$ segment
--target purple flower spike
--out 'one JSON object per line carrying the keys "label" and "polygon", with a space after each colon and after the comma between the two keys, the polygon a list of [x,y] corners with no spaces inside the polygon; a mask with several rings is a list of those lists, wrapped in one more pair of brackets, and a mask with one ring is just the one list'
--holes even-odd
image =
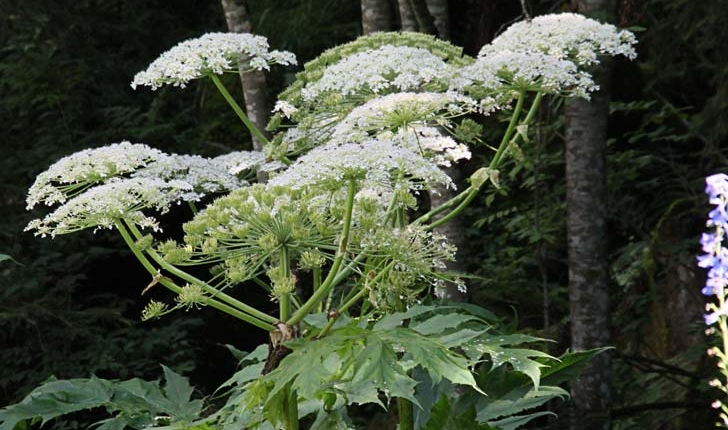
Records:
{"label": "purple flower spike", "polygon": [[698,266],[708,270],[706,284],[702,290],[704,295],[717,297],[722,308],[706,314],[704,318],[707,325],[715,324],[721,317],[728,315],[725,303],[725,290],[728,285],[728,249],[723,246],[723,240],[728,229],[728,174],[715,174],[706,178],[706,191],[708,195],[710,204],[715,205],[708,215],[707,226],[713,229],[713,231],[702,234],[700,241],[704,254],[697,256]]}

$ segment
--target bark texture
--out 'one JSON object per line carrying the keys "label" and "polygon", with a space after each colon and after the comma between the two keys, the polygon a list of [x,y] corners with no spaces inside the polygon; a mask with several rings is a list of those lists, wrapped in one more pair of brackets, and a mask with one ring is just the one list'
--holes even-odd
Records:
{"label": "bark texture", "polygon": [[[271,108],[265,74],[261,71],[254,70],[247,72],[240,72],[240,78],[242,85],[246,113],[251,122],[268,138],[265,128],[268,121]],[[229,32],[244,33],[252,33],[253,29],[246,0],[221,0]],[[262,151],[263,143],[253,136],[251,136],[254,150]]]}
{"label": "bark texture", "polygon": [[[465,225],[458,219],[454,219],[437,228],[437,231],[445,236],[451,244],[459,250],[467,249],[465,233]],[[449,188],[440,185],[434,187],[430,195],[430,207],[434,208],[444,203],[458,194],[455,191]],[[454,283],[448,282],[447,285],[446,298],[450,300],[465,302],[468,298],[467,292],[460,291]],[[466,269],[460,260],[461,256],[458,254],[455,261],[447,262],[447,269],[451,271],[465,273]],[[457,167],[443,169],[457,184],[460,180],[462,175]],[[436,216],[435,221],[442,216]]]}
{"label": "bark texture", "polygon": [[398,0],[398,7],[400,18],[401,30],[406,31],[412,31],[430,34],[437,34],[437,29],[435,25],[434,19],[427,8],[427,4],[425,0]]}
{"label": "bark texture", "polygon": [[449,13],[448,0],[426,0],[427,8],[434,21],[438,36],[443,39],[448,40],[450,39],[450,24]]}
{"label": "bark texture", "polygon": [[362,33],[365,35],[376,32],[390,31],[394,29],[393,21],[393,12],[389,0],[361,0],[362,26]]}
{"label": "bark texture", "polygon": [[[610,345],[609,320],[609,289],[607,235],[606,179],[605,160],[611,63],[610,59],[604,59],[594,72],[602,89],[592,96],[592,101],[577,99],[569,101],[566,106],[566,172],[567,194],[567,222],[571,327],[572,349],[576,351]],[[571,385],[574,407],[573,429],[610,429],[610,355],[605,353],[596,357]],[[581,0],[575,3],[578,12],[588,15],[598,14],[605,17],[616,6],[613,0]]]}
{"label": "bark texture", "polygon": [[[579,99],[568,102],[566,109],[567,126],[566,135],[567,229],[568,241],[569,285],[572,349],[576,351],[609,345],[609,308],[606,216],[605,149],[608,106],[608,94],[605,83],[602,78],[600,94],[594,95],[591,102]],[[572,392],[575,409],[575,419],[588,419],[589,427],[608,428],[610,363],[609,354],[600,354],[581,374],[572,384]],[[586,428],[587,422],[573,428]]]}

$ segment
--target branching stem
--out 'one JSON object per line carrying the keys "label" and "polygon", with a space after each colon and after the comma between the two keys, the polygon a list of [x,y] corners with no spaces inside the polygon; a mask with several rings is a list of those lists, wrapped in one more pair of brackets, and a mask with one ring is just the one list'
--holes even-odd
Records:
{"label": "branching stem", "polygon": [[[132,236],[121,221],[117,221],[116,226],[122,237],[134,255],[148,272],[157,279],[160,284],[178,295],[183,289],[169,279],[164,277],[160,277],[157,270],[136,244]],[[267,331],[275,329],[274,326],[228,305],[220,302],[211,297],[206,297],[201,301],[206,305],[212,307],[253,325]]]}
{"label": "branching stem", "polygon": [[350,179],[348,186],[346,205],[343,223],[343,228],[337,252],[331,268],[327,276],[319,288],[312,295],[293,315],[287,322],[288,325],[294,325],[301,321],[329,292],[334,287],[336,279],[343,261],[347,253],[353,210],[354,201],[357,185],[356,179]]}
{"label": "branching stem", "polygon": [[269,141],[262,133],[249,119],[245,113],[226,89],[216,74],[209,74],[210,77],[219,91],[243,123],[254,136],[264,145],[268,145]]}

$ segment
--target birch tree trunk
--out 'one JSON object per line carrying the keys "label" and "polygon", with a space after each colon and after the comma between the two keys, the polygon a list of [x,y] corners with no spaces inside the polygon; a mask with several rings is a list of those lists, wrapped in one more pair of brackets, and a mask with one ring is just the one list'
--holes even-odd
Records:
{"label": "birch tree trunk", "polygon": [[435,26],[434,20],[428,9],[425,0],[398,0],[398,7],[400,18],[401,30],[406,31],[412,31],[430,34],[437,34],[437,29]]}
{"label": "birch tree trunk", "polygon": [[434,20],[434,25],[440,38],[446,40],[450,40],[450,24],[449,13],[448,0],[426,0],[427,9]]}
{"label": "birch tree trunk", "polygon": [[393,14],[389,0],[361,0],[362,26],[362,34],[366,35],[374,32],[383,31],[390,31],[394,29],[393,20]]}
{"label": "birch tree trunk", "polygon": [[[592,95],[592,100],[572,99],[566,105],[566,170],[568,255],[572,350],[576,351],[605,346],[610,344],[609,321],[609,284],[607,250],[605,153],[606,149],[608,106],[610,95],[610,85],[611,59],[602,59],[602,63],[593,71],[601,87],[600,91]],[[610,429],[610,354],[598,355],[571,385],[574,407],[572,429]],[[573,0],[577,11],[586,15],[610,16],[616,5],[614,0]]]}
{"label": "birch tree trunk", "polygon": [[[240,78],[242,85],[246,114],[254,125],[267,137],[265,130],[271,109],[266,80],[264,73],[261,71],[240,72]],[[221,2],[229,31],[239,33],[252,33],[253,30],[248,8],[247,0],[221,0]],[[263,146],[263,142],[260,142],[255,136],[251,136],[254,150],[262,151]]]}

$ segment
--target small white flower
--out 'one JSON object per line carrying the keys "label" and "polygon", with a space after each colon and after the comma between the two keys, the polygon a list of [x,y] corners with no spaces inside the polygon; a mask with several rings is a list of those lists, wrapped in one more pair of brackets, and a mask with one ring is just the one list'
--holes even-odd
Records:
{"label": "small white flower", "polygon": [[401,173],[409,178],[411,188],[426,188],[434,184],[440,184],[454,188],[452,180],[433,163],[420,155],[389,140],[374,140],[358,143],[350,143],[339,145],[333,143],[317,147],[298,159],[293,165],[270,181],[271,185],[299,189],[309,186],[316,186],[332,189],[340,189],[350,179],[355,178],[366,184],[394,184]]}
{"label": "small white flower", "polygon": [[457,142],[449,136],[445,136],[433,127],[417,126],[398,131],[398,133],[393,136],[392,140],[399,145],[412,151],[420,154],[440,166],[449,167],[455,162],[465,159],[470,159],[472,155],[468,147]]}
{"label": "small white flower", "polygon": [[452,92],[446,93],[433,93],[429,92],[419,93],[404,92],[386,95],[373,99],[355,108],[340,122],[334,127],[331,139],[341,142],[359,140],[368,135],[376,135],[384,131],[395,131],[400,128],[407,127],[417,124],[422,125],[447,125],[453,118],[477,111],[478,106],[474,99]]}
{"label": "small white flower", "polygon": [[247,182],[241,180],[228,171],[224,166],[209,159],[195,155],[183,155],[173,154],[161,158],[134,173],[132,177],[159,179],[166,181],[181,180],[191,185],[193,189],[180,197],[185,201],[198,201],[207,194],[228,191],[247,185]]}
{"label": "small white flower", "polygon": [[444,78],[452,73],[452,68],[444,60],[425,49],[402,46],[385,45],[379,48],[353,54],[326,68],[320,80],[310,83],[303,88],[302,93],[304,101],[310,102],[317,99],[326,93],[336,93],[347,96],[362,93],[383,93],[397,91],[410,91],[421,88],[431,82]]}
{"label": "small white flower", "polygon": [[622,55],[630,59],[637,58],[634,46],[637,42],[633,33],[625,30],[618,30],[614,25],[604,24],[579,14],[569,13],[540,15],[529,21],[521,21],[511,26],[504,32],[493,40],[491,44],[484,46],[479,53],[479,57],[487,56],[497,52],[505,50],[519,52],[540,52],[562,60],[568,59],[581,66],[597,63],[597,55],[602,54],[615,56]]}
{"label": "small white flower", "polygon": [[272,112],[280,112],[283,116],[287,118],[291,118],[298,110],[294,105],[286,101],[280,100],[276,102],[276,103]]}
{"label": "small white flower", "polygon": [[271,64],[296,65],[295,55],[286,51],[269,51],[269,45],[265,37],[244,33],[209,33],[200,37],[182,42],[162,54],[143,71],[138,73],[130,84],[133,89],[140,85],[150,87],[155,90],[166,84],[184,88],[190,80],[197,79],[210,74],[222,74],[227,71],[236,71],[239,67],[244,70],[267,70]]}
{"label": "small white flower", "polygon": [[36,205],[42,202],[49,206],[58,203],[63,203],[69,198],[82,192],[92,185],[104,182],[114,177],[130,173],[166,156],[163,152],[142,144],[133,144],[127,141],[97,148],[82,150],[59,160],[38,176],[29,190],[27,200],[27,209],[31,209]]}
{"label": "small white flower", "polygon": [[558,58],[539,52],[517,52],[503,49],[498,51],[494,51],[485,56],[478,58],[476,62],[459,70],[457,76],[451,83],[452,89],[461,90],[472,85],[476,85],[494,94],[500,93],[500,97],[514,97],[513,92],[522,90],[539,91],[549,94],[559,94],[576,97],[589,98],[589,93],[599,89],[588,73],[578,70],[577,65],[570,61]]}
{"label": "small white flower", "polygon": [[93,187],[72,198],[44,218],[31,221],[24,231],[35,230],[35,234],[40,236],[65,234],[89,228],[113,228],[115,223],[122,218],[143,228],[158,229],[158,222],[154,217],[144,214],[142,210],[153,209],[161,213],[167,212],[171,204],[182,200],[185,195],[193,191],[192,185],[180,180],[165,181],[157,178],[132,178],[126,179],[114,178],[103,184]]}
{"label": "small white flower", "polygon": [[233,175],[237,175],[242,172],[252,170],[258,167],[264,163],[266,158],[264,153],[259,151],[237,151],[219,156],[212,159],[212,162],[221,166]]}

